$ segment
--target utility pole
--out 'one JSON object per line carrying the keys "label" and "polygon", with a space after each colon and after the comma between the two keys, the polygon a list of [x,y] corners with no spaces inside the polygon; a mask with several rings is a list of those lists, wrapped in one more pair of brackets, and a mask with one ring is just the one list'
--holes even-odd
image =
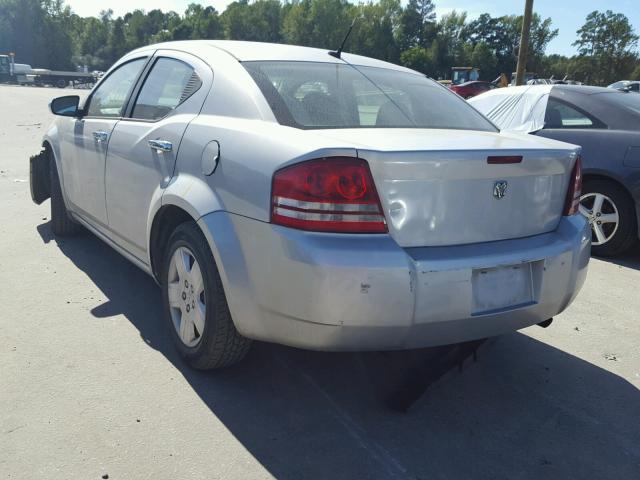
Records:
{"label": "utility pole", "polygon": [[524,85],[524,77],[529,46],[530,31],[533,6],[533,0],[526,0],[525,9],[523,20],[517,66],[516,71],[516,85]]}

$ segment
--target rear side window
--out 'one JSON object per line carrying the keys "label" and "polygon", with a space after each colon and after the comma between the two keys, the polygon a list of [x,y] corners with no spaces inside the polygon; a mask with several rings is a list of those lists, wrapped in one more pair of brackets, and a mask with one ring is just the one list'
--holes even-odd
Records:
{"label": "rear side window", "polygon": [[545,117],[545,128],[589,128],[594,127],[594,122],[589,116],[566,104],[550,98],[548,102]]}
{"label": "rear side window", "polygon": [[202,83],[193,68],[189,65],[179,60],[168,58],[158,58],[147,77],[136,100],[132,114],[132,118],[148,120],[157,120],[166,116],[199,89]]}
{"label": "rear side window", "polygon": [[496,131],[495,127],[477,111],[460,98],[422,75],[383,68],[355,66],[346,64],[311,62],[262,61],[242,63],[261,90],[280,124],[305,129],[334,128],[433,128]]}

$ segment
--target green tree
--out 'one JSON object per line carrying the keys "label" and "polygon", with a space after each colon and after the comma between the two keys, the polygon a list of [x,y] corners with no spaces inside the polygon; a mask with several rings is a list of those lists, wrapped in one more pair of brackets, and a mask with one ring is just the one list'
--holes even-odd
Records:
{"label": "green tree", "polygon": [[395,34],[402,8],[399,0],[382,0],[376,3],[372,2],[356,6],[356,21],[347,46],[347,50],[363,55],[398,63],[400,56],[400,49],[396,41]]}
{"label": "green tree", "polygon": [[434,42],[428,49],[420,46],[416,46],[402,52],[400,57],[402,65],[421,72],[430,77],[434,78],[438,78],[438,58],[437,46]]}
{"label": "green tree", "polygon": [[[218,38],[289,43],[335,50],[340,45],[352,21],[356,20],[351,36],[345,47],[347,51],[407,65],[436,78],[449,78],[452,66],[472,65],[480,68],[482,77],[491,80],[500,72],[510,73],[515,68],[522,18],[518,16],[493,17],[486,13],[469,23],[466,12],[451,12],[436,19],[434,0],[362,0],[358,2],[351,0],[235,0],[221,14],[211,6],[192,2],[183,13],[153,9],[147,12],[135,9],[116,19],[110,9],[102,12],[98,18],[82,18],[75,14],[60,0],[0,0],[0,49],[17,52],[17,61],[39,67],[68,68],[83,64],[96,69],[106,69],[127,51],[147,44],[175,40]],[[550,19],[533,16],[528,68],[544,75],[568,73],[582,79],[595,79],[593,71],[608,68],[604,57],[612,51],[624,60],[628,76],[639,63],[632,52],[637,38],[623,18],[616,14],[594,12],[582,30],[579,40],[586,50],[574,59],[545,56],[546,45],[558,34]],[[597,27],[604,22],[615,26],[607,29]],[[624,70],[615,66],[610,69],[618,74]],[[596,47],[611,44],[616,47]]]}
{"label": "green tree", "polygon": [[95,17],[87,17],[89,18],[79,19],[75,31],[75,42],[74,51],[77,52],[73,57],[74,64],[88,65],[91,69],[104,69],[107,62],[105,47],[107,45],[109,34],[109,24]]}
{"label": "green tree", "polygon": [[497,60],[494,54],[486,43],[482,42],[478,42],[473,48],[470,58],[472,65],[481,68],[481,73],[488,72],[492,75],[495,73],[495,68],[497,64]]}
{"label": "green tree", "polygon": [[73,69],[73,65],[70,54],[73,50],[73,43],[70,34],[72,24],[71,11],[69,7],[64,5],[63,0],[41,0],[41,7],[44,13],[42,25],[42,29],[38,34],[36,38],[38,49],[38,53],[41,57],[38,64],[52,68],[67,69]]}
{"label": "green tree", "polygon": [[71,60],[72,44],[70,33],[73,20],[70,9],[64,6],[62,0],[0,0],[0,47],[2,51],[15,52],[17,63],[28,63],[35,67],[67,69],[73,67]]}
{"label": "green tree", "polygon": [[[496,58],[495,66],[492,71],[485,68],[485,74],[492,78],[497,77],[500,73],[504,73],[508,76],[514,71],[516,66],[522,25],[522,16],[512,16],[492,17],[486,13],[467,25],[465,33],[468,40],[474,45],[481,42],[486,44],[494,54]],[[548,18],[543,20],[539,15],[534,14],[532,18],[530,47],[527,58],[527,71],[534,71],[544,53],[549,42],[558,35],[558,29],[552,29],[552,20]]]}
{"label": "green tree", "polygon": [[127,44],[124,31],[125,25],[124,20],[120,17],[113,22],[113,26],[110,30],[109,37],[107,42],[106,53],[107,63],[110,65],[127,52]]}
{"label": "green tree", "polygon": [[613,13],[610,9],[605,12],[593,11],[586,18],[586,23],[577,31],[578,39],[572,44],[578,47],[579,53],[584,56],[597,56],[602,54],[606,54],[612,56],[622,56],[631,53],[637,44],[638,38],[625,15],[620,13]]}
{"label": "green tree", "polygon": [[570,59],[562,55],[555,54],[551,55],[546,55],[541,57],[537,69],[540,74],[545,77],[550,77],[552,76],[556,79],[562,79],[566,76],[573,78],[575,75],[571,68]]}
{"label": "green tree", "polygon": [[466,20],[467,16],[466,12],[457,12],[456,10],[442,16],[438,23],[438,44],[441,48],[438,78],[450,78],[451,67],[467,65],[470,62],[469,57],[465,48],[467,31],[466,26]]}
{"label": "green tree", "polygon": [[608,10],[605,12],[593,11],[586,18],[585,24],[577,31],[578,39],[572,44],[577,47],[581,58],[580,65],[589,65],[589,69],[585,73],[587,80],[597,84],[607,84],[627,76],[631,73],[638,58],[635,49],[638,42],[638,38],[625,15]]}
{"label": "green tree", "polygon": [[240,0],[230,4],[221,16],[225,39],[243,40],[269,42],[280,42],[282,38],[280,33],[282,22],[282,6],[279,0],[258,0],[250,4],[245,0]]}
{"label": "green tree", "polygon": [[[558,34],[558,29],[553,29],[551,18],[542,19],[538,14],[534,13],[532,17],[529,46],[527,57],[526,67],[527,71],[539,73],[542,58],[549,42],[555,38]],[[501,57],[502,62],[500,66],[506,69],[505,73],[509,73],[515,70],[519,50],[523,16],[505,16],[500,18],[504,26],[509,44],[504,48],[504,53]]]}
{"label": "green tree", "polygon": [[282,30],[283,39],[286,43],[330,49],[337,49],[341,43],[356,13],[353,6],[346,0],[294,0],[284,16]]}
{"label": "green tree", "polygon": [[[181,23],[177,25],[174,30],[178,30],[183,24],[189,28],[184,29],[179,36],[193,39],[210,39],[221,38],[223,35],[222,25],[217,10],[211,6],[203,7],[202,5],[193,3],[188,6],[183,19]],[[188,36],[185,35],[187,31],[189,32]]]}
{"label": "green tree", "polygon": [[428,40],[432,40],[436,32],[435,25],[436,19],[435,6],[432,0],[410,0],[401,15],[400,20],[400,24],[403,48],[409,48],[415,46],[425,46]]}

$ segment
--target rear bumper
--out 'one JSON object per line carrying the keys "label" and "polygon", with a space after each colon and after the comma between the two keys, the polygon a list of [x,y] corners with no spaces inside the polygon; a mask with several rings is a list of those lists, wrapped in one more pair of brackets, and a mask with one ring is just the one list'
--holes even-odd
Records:
{"label": "rear bumper", "polygon": [[[401,249],[389,235],[339,235],[302,232],[222,212],[217,212],[202,217],[199,222],[211,246],[219,268],[233,319],[240,333],[250,338],[317,350],[377,350],[414,348],[454,343],[501,334],[541,322],[563,311],[575,297],[585,280],[590,253],[590,233],[586,221],[579,215],[562,219],[556,231],[528,238],[462,246]],[[534,300],[521,306],[481,312],[474,306],[473,270],[530,264]]]}

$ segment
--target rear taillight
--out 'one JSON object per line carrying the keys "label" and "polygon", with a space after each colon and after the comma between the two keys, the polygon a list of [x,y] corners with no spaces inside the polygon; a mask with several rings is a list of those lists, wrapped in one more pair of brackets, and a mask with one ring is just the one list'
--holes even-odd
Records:
{"label": "rear taillight", "polygon": [[569,187],[567,193],[563,215],[567,216],[576,214],[579,210],[580,201],[582,186],[582,176],[581,157],[577,156],[570,180]]}
{"label": "rear taillight", "polygon": [[272,191],[271,218],[272,223],[294,228],[313,231],[348,233],[387,233],[387,227],[378,195],[367,162],[363,160],[354,158],[332,157],[302,162],[282,169],[274,174]]}

